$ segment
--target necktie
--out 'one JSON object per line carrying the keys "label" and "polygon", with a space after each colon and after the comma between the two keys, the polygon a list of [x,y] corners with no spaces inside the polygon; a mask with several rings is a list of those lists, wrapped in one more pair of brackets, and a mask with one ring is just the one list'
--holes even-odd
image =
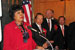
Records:
{"label": "necktie", "polygon": [[50,19],[48,19],[48,23],[49,29],[50,31]]}
{"label": "necktie", "polygon": [[64,37],[64,28],[62,24],[62,33]]}
{"label": "necktie", "polygon": [[40,24],[40,28],[39,28],[41,33],[42,33],[42,29]]}

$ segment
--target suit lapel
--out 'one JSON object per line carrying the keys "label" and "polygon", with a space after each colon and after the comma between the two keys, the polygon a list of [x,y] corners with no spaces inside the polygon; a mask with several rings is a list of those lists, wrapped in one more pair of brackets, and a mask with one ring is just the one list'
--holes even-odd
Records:
{"label": "suit lapel", "polygon": [[47,30],[49,30],[49,27],[46,19],[45,17],[45,21],[44,21],[46,25],[47,27],[48,25]]}
{"label": "suit lapel", "polygon": [[51,18],[51,32],[53,28],[54,27],[53,20]]}
{"label": "suit lapel", "polygon": [[40,31],[37,25],[36,24],[35,22],[36,30]]}
{"label": "suit lapel", "polygon": [[66,29],[65,24],[64,27],[64,36],[65,38]]}

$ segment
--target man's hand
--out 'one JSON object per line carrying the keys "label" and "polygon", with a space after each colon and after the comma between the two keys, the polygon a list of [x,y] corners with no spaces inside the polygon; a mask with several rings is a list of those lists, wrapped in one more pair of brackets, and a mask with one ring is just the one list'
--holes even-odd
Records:
{"label": "man's hand", "polygon": [[47,42],[46,41],[43,45],[44,48],[47,48],[48,46]]}
{"label": "man's hand", "polygon": [[54,41],[50,41],[50,43],[54,43]]}
{"label": "man's hand", "polygon": [[56,48],[54,49],[59,50],[59,47],[57,46],[54,47]]}

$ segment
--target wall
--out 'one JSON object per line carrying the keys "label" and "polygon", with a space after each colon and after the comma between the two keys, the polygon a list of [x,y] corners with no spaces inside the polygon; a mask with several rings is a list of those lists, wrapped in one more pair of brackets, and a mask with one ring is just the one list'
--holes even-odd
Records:
{"label": "wall", "polygon": [[75,1],[66,1],[66,19],[67,21],[66,22],[67,24],[73,22],[74,21],[75,23]]}
{"label": "wall", "polygon": [[74,20],[75,22],[75,16],[74,18],[75,14],[74,15],[75,11],[75,1],[72,0],[60,1],[59,0],[57,1],[43,0],[34,0],[34,1],[33,5],[34,3],[33,7],[34,5],[33,11],[34,9],[34,15],[35,17],[36,13],[40,12],[44,14],[45,15],[46,8],[47,9],[53,9],[55,12],[54,17],[57,18],[60,16],[65,16],[66,20],[66,24],[69,25],[69,23],[73,22]]}

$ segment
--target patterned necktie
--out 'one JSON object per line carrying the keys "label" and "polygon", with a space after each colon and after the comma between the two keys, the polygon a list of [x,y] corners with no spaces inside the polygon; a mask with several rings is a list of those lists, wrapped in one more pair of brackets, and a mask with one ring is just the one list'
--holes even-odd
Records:
{"label": "patterned necktie", "polygon": [[64,37],[64,28],[62,24],[62,33]]}
{"label": "patterned necktie", "polygon": [[42,33],[42,29],[40,24],[40,28],[39,28],[41,33]]}
{"label": "patterned necktie", "polygon": [[50,19],[48,19],[48,23],[49,29],[50,31]]}

